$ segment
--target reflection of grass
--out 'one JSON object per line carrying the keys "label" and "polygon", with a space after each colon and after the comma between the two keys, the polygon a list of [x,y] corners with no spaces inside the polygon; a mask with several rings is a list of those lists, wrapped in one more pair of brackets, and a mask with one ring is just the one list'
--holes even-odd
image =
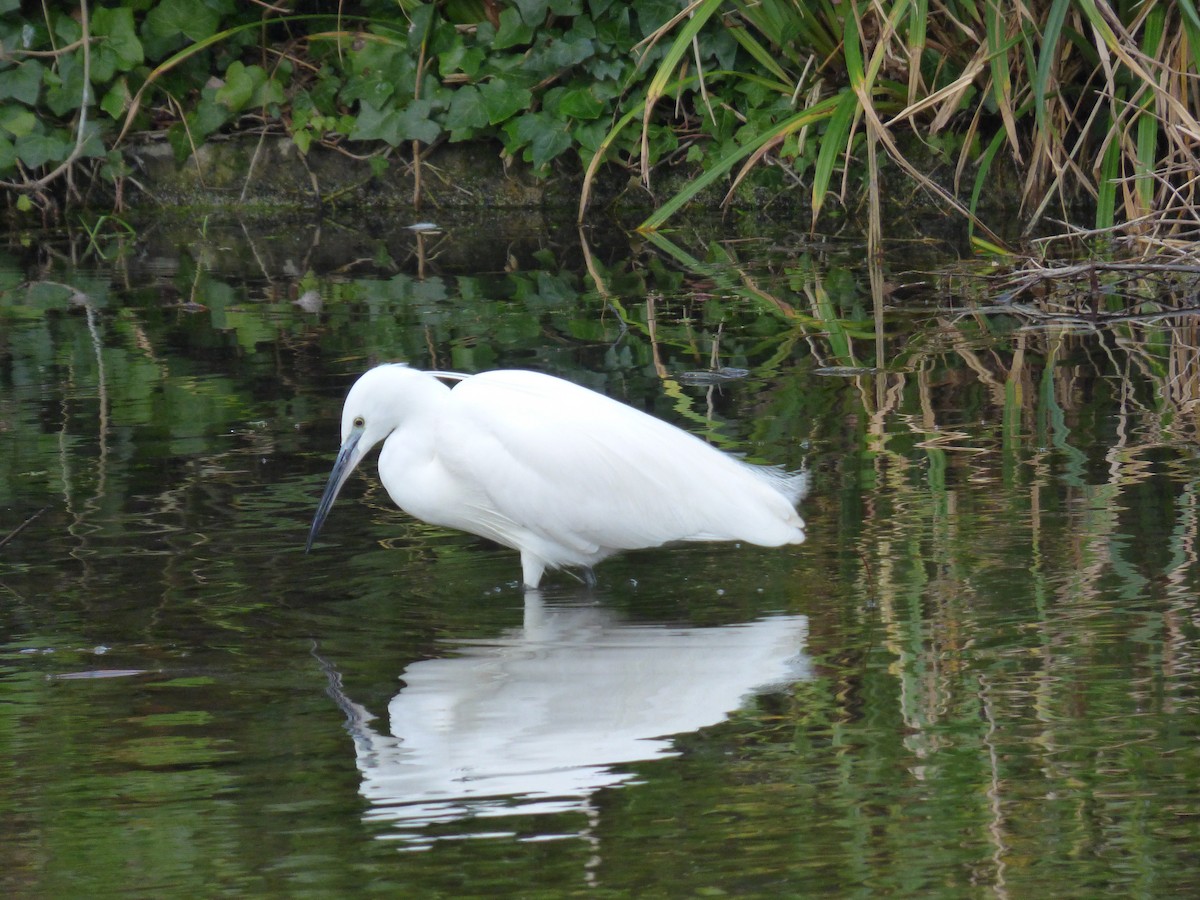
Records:
{"label": "reflection of grass", "polygon": [[[997,723],[1019,721],[1042,722],[1035,740],[1021,749],[1050,785],[1063,784],[1062,747],[1080,740],[1078,705],[1115,712],[1156,702],[1137,686],[1084,685],[1080,674],[1103,664],[1111,636],[1138,607],[1160,608],[1155,580],[1165,579],[1176,599],[1196,583],[1197,538],[1195,474],[1164,480],[1159,459],[1190,459],[1195,438],[1197,332],[1189,316],[1163,322],[1125,322],[1082,333],[1044,327],[989,335],[968,318],[943,316],[935,323],[944,340],[911,348],[903,371],[858,376],[866,441],[876,478],[859,505],[866,512],[852,547],[864,561],[855,590],[864,609],[878,609],[905,729],[904,745],[918,760],[932,760],[962,744],[960,728],[991,722],[992,742],[1018,751]],[[1008,834],[1023,804],[1008,784],[1005,755],[985,756],[975,776],[979,790],[993,795],[992,833]],[[1187,654],[1187,636],[1157,628],[1158,613],[1148,613],[1143,641],[1159,650],[1135,667],[1150,683],[1177,677],[1172,660]],[[1157,515],[1164,530],[1141,534],[1130,528],[1129,511],[1147,516],[1143,491],[1150,486],[1171,498]],[[1147,561],[1145,549],[1166,537],[1163,569]],[[1092,735],[1098,746],[1141,738],[1124,731],[1120,736]],[[865,400],[885,396],[886,405],[873,409]],[[882,395],[872,388],[881,379],[889,383]]]}
{"label": "reflection of grass", "polygon": [[[880,621],[890,695],[873,714],[897,716],[912,765],[935,774],[983,728],[967,792],[988,799],[981,815],[1001,857],[1023,842],[1007,834],[1024,801],[1009,788],[1011,755],[1026,754],[1053,791],[1072,792],[1060,748],[1082,739],[1078,703],[1114,712],[1158,702],[1135,684],[1086,685],[1078,673],[1098,671],[1131,617],[1139,620],[1151,656],[1132,667],[1148,684],[1177,680],[1191,640],[1186,629],[1164,627],[1163,607],[1173,603],[1177,615],[1194,616],[1197,552],[1197,483],[1192,460],[1200,432],[1200,320],[1169,297],[1156,273],[1119,267],[1095,270],[1117,300],[1095,312],[1088,282],[1064,280],[1059,293],[1025,303],[982,296],[904,308],[884,297],[875,324],[860,315],[856,297],[837,288],[829,267],[788,261],[785,278],[763,279],[760,266],[741,266],[729,246],[689,252],[660,233],[650,240],[666,259],[787,325],[771,337],[786,355],[771,360],[805,367],[774,396],[772,410],[816,434],[821,479],[810,515],[815,543],[838,541],[857,616]],[[845,706],[827,714],[838,722],[855,722],[864,691],[845,687]],[[840,503],[839,537],[817,536],[835,500]],[[1084,737],[1098,747],[1141,738],[1126,731],[1119,739],[1098,731]],[[1004,732],[1014,722],[1028,722],[1035,739],[1024,744]],[[793,402],[797,394],[821,391],[819,403]],[[845,370],[815,379],[811,373],[824,366]],[[1181,266],[1173,283],[1185,286],[1189,273]]]}
{"label": "reflection of grass", "polygon": [[101,246],[101,241],[106,232],[118,239],[118,252],[123,252],[124,244],[119,242],[120,237],[136,237],[137,233],[133,226],[123,219],[115,215],[103,214],[90,224],[84,217],[80,217],[79,221],[88,238],[84,256],[93,252],[101,259],[106,260],[110,259],[110,251],[105,247]]}
{"label": "reflection of grass", "polygon": [[[1161,627],[1160,612],[1164,602],[1154,581],[1165,579],[1176,604],[1196,584],[1196,476],[1164,479],[1155,459],[1190,457],[1194,425],[1164,429],[1174,402],[1165,392],[1168,380],[1137,360],[1164,351],[1119,340],[1114,353],[1093,353],[1097,337],[1025,332],[976,355],[971,365],[953,348],[912,360],[918,372],[861,377],[863,397],[875,396],[868,382],[886,378],[895,385],[879,431],[866,434],[876,479],[858,504],[865,513],[852,550],[864,560],[855,589],[862,614],[879,616],[907,750],[927,774],[930,792],[981,728],[987,733],[971,774],[961,770],[969,795],[993,797],[987,833],[997,835],[1004,860],[1029,844],[1015,824],[1024,818],[1030,793],[1075,794],[1071,781],[1082,769],[1065,752],[1084,741],[1101,759],[1152,738],[1142,726],[1125,727],[1116,720],[1123,714],[1151,716],[1159,706],[1153,685],[1180,679],[1175,661],[1189,655],[1189,636]],[[1147,514],[1141,491],[1151,484],[1171,499],[1160,517],[1167,531],[1139,535],[1128,516]],[[1125,630],[1139,623],[1144,632],[1135,643],[1150,654],[1131,665],[1132,682],[1104,676],[1113,652],[1128,652]],[[965,406],[974,419],[962,444],[944,440]],[[1162,569],[1145,559],[1145,548],[1164,538],[1170,548]],[[1103,732],[1082,727],[1081,715],[1109,721]],[[1042,773],[1033,785],[1017,782],[1015,768]],[[905,431],[920,441],[906,444]],[[864,420],[880,412],[863,409]]]}

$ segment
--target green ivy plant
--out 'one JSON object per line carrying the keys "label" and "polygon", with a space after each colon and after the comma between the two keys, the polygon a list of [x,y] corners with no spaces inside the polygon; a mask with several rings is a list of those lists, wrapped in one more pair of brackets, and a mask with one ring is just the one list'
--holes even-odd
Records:
{"label": "green ivy plant", "polygon": [[[505,4],[489,0],[344,0],[334,12],[308,13],[300,0],[263,5],[224,0],[123,0],[110,6],[47,0],[33,14],[14,0],[0,0],[0,179],[26,207],[77,201],[81,185],[112,184],[119,208],[122,184],[130,175],[122,150],[134,139],[165,138],[181,163],[217,133],[252,130],[288,134],[302,154],[323,143],[369,158],[379,172],[397,147],[417,152],[439,142],[492,140],[541,175],[562,164],[589,177],[604,160],[640,166],[644,176],[664,160],[698,164],[720,178],[749,142],[795,114],[797,75],[811,59],[782,38],[804,25],[815,46],[832,40],[817,26],[827,21],[798,11],[777,19],[780,4],[693,3],[682,18],[679,0],[514,0]],[[793,130],[768,146],[800,174],[817,159],[813,142],[798,140]],[[759,30],[728,27],[721,15],[738,13]],[[828,114],[803,119],[811,134],[827,126]],[[828,154],[823,169],[826,182],[835,158]],[[637,118],[641,128],[623,128]]]}
{"label": "green ivy plant", "polygon": [[[416,142],[498,140],[506,153],[543,173],[566,154],[585,164],[601,146],[620,104],[662,49],[642,43],[679,11],[669,0],[625,4],[606,0],[524,0],[502,7],[476,0],[425,3],[372,0],[341,4],[337,13],[311,14],[221,0],[130,0],[114,6],[47,0],[34,12],[13,0],[0,0],[0,178],[15,194],[45,205],[78,199],[79,186],[97,179],[115,184],[128,175],[121,150],[134,134],[164,136],[181,162],[217,132],[262,127],[290,135],[302,153],[319,143],[342,144],[368,156]],[[647,139],[651,156],[659,159],[679,146],[675,133],[665,124],[654,126]],[[711,63],[729,52],[730,40],[717,37],[704,52]],[[637,135],[609,149],[610,154],[641,152]]]}

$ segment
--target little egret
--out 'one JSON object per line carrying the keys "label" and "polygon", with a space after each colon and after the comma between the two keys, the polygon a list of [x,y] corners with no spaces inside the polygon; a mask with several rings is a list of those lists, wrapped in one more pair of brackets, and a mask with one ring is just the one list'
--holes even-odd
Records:
{"label": "little egret", "polygon": [[524,585],[537,589],[546,568],[581,567],[589,584],[594,583],[591,567],[618,551],[656,547],[673,541],[743,541],[768,547],[802,543],[805,524],[794,507],[806,490],[806,474],[742,462],[678,428],[593,391],[549,375],[519,370],[498,370],[469,375],[421,371],[402,364],[384,364],[368,371],[352,386],[344,404],[341,429],[342,444],[315,515],[306,546],[310,550],[344,482],[363,457],[382,440],[378,473],[392,500],[405,512],[426,522],[479,535],[520,552]]}

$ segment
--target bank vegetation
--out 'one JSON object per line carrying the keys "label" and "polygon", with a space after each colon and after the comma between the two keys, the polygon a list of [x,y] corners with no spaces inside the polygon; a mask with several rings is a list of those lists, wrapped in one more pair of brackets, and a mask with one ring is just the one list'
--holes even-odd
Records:
{"label": "bank vegetation", "polygon": [[702,192],[720,188],[730,204],[747,176],[802,203],[815,229],[825,215],[866,200],[872,238],[880,238],[881,176],[896,172],[966,221],[985,244],[996,225],[977,218],[981,200],[1009,172],[1025,232],[1120,233],[1142,242],[1189,240],[1198,230],[1200,19],[1193,0],[666,0],[342,0],[128,0],[110,3],[0,0],[0,177],[11,209],[50,217],[85,204],[115,212],[154,193],[140,176],[131,147],[165,140],[182,166],[206,143],[231,135],[288,138],[301,155],[321,148],[366,162],[380,179],[400,166],[413,177],[413,204],[421,203],[421,168],[444,143],[493,142],[506,162],[577,177],[579,217],[586,218],[598,174],[621,166],[650,190],[663,169],[683,167],[690,177],[681,191],[658,197],[644,230],[660,229]]}

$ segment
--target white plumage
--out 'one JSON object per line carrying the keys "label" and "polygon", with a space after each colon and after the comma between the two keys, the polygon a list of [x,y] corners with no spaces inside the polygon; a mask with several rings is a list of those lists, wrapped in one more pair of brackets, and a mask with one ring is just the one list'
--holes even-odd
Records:
{"label": "white plumage", "polygon": [[[583,567],[590,583],[592,566],[614,553],[680,541],[742,541],[770,547],[804,542],[804,523],[794,507],[807,487],[805,474],[741,462],[680,429],[605,396],[552,376],[528,371],[498,370],[468,376],[423,371],[392,363],[369,370],[351,388],[342,411],[342,445],[309,533],[309,550],[347,476],[375,444],[384,441],[379,460],[380,477],[394,503],[417,519],[483,536],[520,552],[525,586],[536,589],[546,568]],[[440,379],[458,380],[453,388]]]}

